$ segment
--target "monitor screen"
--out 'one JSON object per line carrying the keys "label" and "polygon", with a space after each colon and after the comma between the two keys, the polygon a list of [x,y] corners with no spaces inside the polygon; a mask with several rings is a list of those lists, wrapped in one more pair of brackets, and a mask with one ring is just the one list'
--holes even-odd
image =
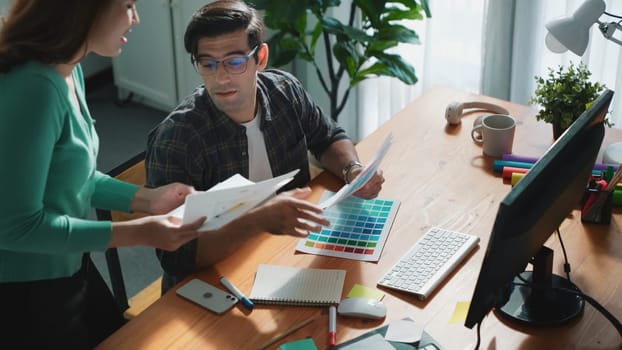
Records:
{"label": "monitor screen", "polygon": [[[471,328],[480,322],[489,311],[494,310],[500,317],[528,325],[552,325],[564,323],[578,316],[583,311],[583,300],[576,295],[563,292],[563,288],[576,288],[569,280],[552,274],[552,251],[543,245],[573,209],[577,207],[585,191],[604,136],[604,120],[613,95],[612,90],[606,90],[597,99],[558,139],[511,190],[500,203],[464,326]],[[524,271],[529,263],[534,267],[531,271]]]}

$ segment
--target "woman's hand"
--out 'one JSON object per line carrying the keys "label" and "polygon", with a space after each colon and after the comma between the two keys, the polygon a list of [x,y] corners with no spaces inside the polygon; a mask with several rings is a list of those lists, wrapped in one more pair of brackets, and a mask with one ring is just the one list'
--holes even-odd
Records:
{"label": "woman's hand", "polygon": [[187,195],[196,192],[194,188],[191,186],[180,183],[173,183],[155,188],[140,187],[133,199],[130,207],[133,212],[142,212],[156,215],[169,213],[172,210],[183,204]]}
{"label": "woman's hand", "polygon": [[108,247],[134,246],[139,245],[149,246],[165,250],[172,251],[177,249],[184,244],[193,239],[197,238],[200,234],[198,230],[207,218],[204,217],[200,218],[191,223],[184,225],[181,224],[181,219],[175,217],[164,215],[158,215],[154,216],[149,216],[133,220],[112,223],[112,237]]}

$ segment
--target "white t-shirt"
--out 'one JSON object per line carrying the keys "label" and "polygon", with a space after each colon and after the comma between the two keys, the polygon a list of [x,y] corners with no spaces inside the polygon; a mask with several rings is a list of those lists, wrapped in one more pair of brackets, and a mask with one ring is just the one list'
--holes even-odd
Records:
{"label": "white t-shirt", "polygon": [[259,107],[254,119],[246,123],[241,124],[246,127],[246,134],[248,142],[249,166],[249,180],[256,182],[262,181],[273,177],[267,153],[263,134],[260,129],[260,122],[262,114],[261,110]]}

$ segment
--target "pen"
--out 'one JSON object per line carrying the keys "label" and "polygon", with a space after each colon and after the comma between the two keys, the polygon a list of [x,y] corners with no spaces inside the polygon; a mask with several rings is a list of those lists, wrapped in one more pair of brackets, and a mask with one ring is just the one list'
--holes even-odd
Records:
{"label": "pen", "polygon": [[329,339],[329,346],[333,347],[334,346],[336,345],[336,306],[332,304],[329,308],[329,331],[328,335]]}
{"label": "pen", "polygon": [[250,310],[252,310],[254,306],[253,302],[247,297],[236,287],[229,281],[223,276],[220,278],[220,282],[233,294],[242,302],[244,306]]}

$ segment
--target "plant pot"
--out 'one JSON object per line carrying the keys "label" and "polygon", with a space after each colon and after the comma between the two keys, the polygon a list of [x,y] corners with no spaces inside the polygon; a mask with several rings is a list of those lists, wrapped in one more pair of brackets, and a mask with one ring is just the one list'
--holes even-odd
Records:
{"label": "plant pot", "polygon": [[561,127],[559,124],[552,124],[553,128],[553,139],[556,140],[561,136],[566,129]]}

